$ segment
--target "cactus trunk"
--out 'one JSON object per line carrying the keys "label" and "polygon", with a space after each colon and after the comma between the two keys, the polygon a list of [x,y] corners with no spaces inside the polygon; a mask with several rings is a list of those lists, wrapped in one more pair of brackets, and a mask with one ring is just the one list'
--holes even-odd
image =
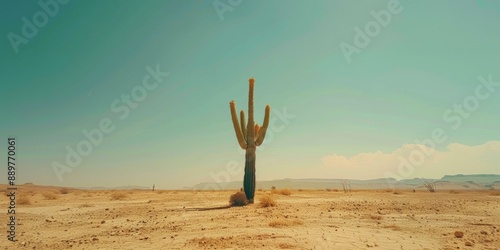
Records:
{"label": "cactus trunk", "polygon": [[245,158],[246,156],[245,162],[244,183],[244,188],[245,194],[250,204],[254,202],[255,184],[255,166],[256,160],[255,147],[252,151],[247,148]]}
{"label": "cactus trunk", "polygon": [[249,82],[248,116],[248,122],[245,129],[245,122],[244,111],[240,112],[240,124],[238,124],[238,119],[236,111],[236,105],[233,100],[230,103],[230,108],[233,124],[237,138],[241,148],[246,150],[245,159],[244,188],[246,197],[250,203],[254,203],[255,184],[256,176],[255,178],[256,147],[261,145],[264,139],[269,121],[270,107],[269,105],[266,106],[263,126],[259,127],[254,121],[254,109],[253,105],[254,93],[254,79],[250,77]]}
{"label": "cactus trunk", "polygon": [[248,110],[248,115],[247,134],[246,139],[247,145],[245,157],[245,165],[244,182],[244,186],[245,194],[249,202],[249,203],[253,203],[255,188],[255,152],[256,149],[254,135],[255,131],[254,116],[253,100],[254,94],[254,82],[252,78],[249,82],[249,87]]}

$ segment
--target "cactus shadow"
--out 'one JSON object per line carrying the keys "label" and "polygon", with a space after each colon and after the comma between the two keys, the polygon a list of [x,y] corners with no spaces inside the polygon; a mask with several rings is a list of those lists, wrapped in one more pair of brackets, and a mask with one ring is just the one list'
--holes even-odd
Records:
{"label": "cactus shadow", "polygon": [[233,207],[230,205],[226,205],[224,206],[211,207],[197,208],[183,208],[183,210],[188,211],[209,211],[214,210],[227,209]]}

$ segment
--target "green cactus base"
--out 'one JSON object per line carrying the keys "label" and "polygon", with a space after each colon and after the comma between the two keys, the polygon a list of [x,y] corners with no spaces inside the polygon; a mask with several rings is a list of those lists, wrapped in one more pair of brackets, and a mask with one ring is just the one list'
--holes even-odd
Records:
{"label": "green cactus base", "polygon": [[255,170],[256,170],[255,166],[256,158],[255,151],[253,150],[255,152],[247,152],[250,150],[247,150],[245,163],[244,184],[244,189],[246,197],[249,202],[250,203],[254,203],[255,185]]}

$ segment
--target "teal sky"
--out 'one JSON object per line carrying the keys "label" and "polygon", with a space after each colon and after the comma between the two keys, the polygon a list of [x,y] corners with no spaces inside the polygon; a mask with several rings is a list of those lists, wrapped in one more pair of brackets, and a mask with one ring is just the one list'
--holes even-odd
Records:
{"label": "teal sky", "polygon": [[[391,22],[348,62],[340,47],[343,42],[354,45],[355,27],[363,28],[375,18],[369,12],[387,10],[388,1],[287,1],[243,0],[220,18],[211,0],[145,1],[119,0],[97,1],[73,1],[63,5],[27,43],[19,44],[17,54],[9,39],[9,32],[22,36],[23,16],[32,21],[35,14],[44,9],[34,1],[1,1],[0,30],[4,38],[0,43],[1,67],[0,132],[3,139],[15,135],[18,143],[18,181],[49,185],[88,186],[155,185],[159,188],[179,188],[213,180],[212,176],[225,170],[228,163],[235,161],[241,170],[244,160],[243,150],[239,149],[230,118],[229,101],[235,99],[238,109],[247,110],[248,78],[255,77],[255,98],[256,122],[262,123],[265,104],[271,105],[273,117],[284,110],[295,117],[287,123],[276,122],[282,129],[272,132],[262,150],[257,152],[257,180],[304,177],[378,179],[389,171],[396,172],[397,165],[384,166],[360,165],[358,158],[368,156],[367,162],[376,161],[379,154],[391,157],[416,140],[429,139],[434,128],[442,128],[447,134],[446,142],[436,144],[437,155],[433,161],[406,177],[440,178],[444,174],[473,173],[500,173],[500,86],[494,86],[490,92],[483,87],[480,93],[489,94],[455,130],[443,117],[447,110],[467,100],[481,84],[477,77],[491,75],[494,82],[500,82],[500,1],[401,1],[401,13],[391,15]],[[81,131],[96,129],[101,119],[110,119],[115,127],[72,172],[64,174],[60,183],[53,169],[54,162],[65,164],[66,146],[73,147],[86,138]],[[147,65],[154,69],[157,65],[168,76],[137,105],[124,120],[110,108],[112,103],[142,84]],[[456,153],[457,145],[479,149],[477,154]],[[243,180],[241,172],[229,175],[231,181]],[[6,141],[2,146],[1,161],[6,162]],[[456,154],[468,158],[458,162],[452,157]],[[337,164],[338,158],[347,159],[348,164]]]}

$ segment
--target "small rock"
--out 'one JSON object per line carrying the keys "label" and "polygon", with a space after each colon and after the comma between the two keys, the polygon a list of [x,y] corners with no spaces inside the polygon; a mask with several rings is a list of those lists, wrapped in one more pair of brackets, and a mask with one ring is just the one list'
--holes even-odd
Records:
{"label": "small rock", "polygon": [[484,230],[480,231],[481,234],[485,235],[489,234],[485,231]]}
{"label": "small rock", "polygon": [[454,234],[456,238],[462,238],[464,235],[464,233],[460,231],[455,231],[455,233]]}
{"label": "small rock", "polygon": [[468,241],[466,241],[465,244],[465,246],[472,246],[472,243]]}
{"label": "small rock", "polygon": [[101,220],[101,224],[104,224],[105,223],[104,219],[102,222]]}

